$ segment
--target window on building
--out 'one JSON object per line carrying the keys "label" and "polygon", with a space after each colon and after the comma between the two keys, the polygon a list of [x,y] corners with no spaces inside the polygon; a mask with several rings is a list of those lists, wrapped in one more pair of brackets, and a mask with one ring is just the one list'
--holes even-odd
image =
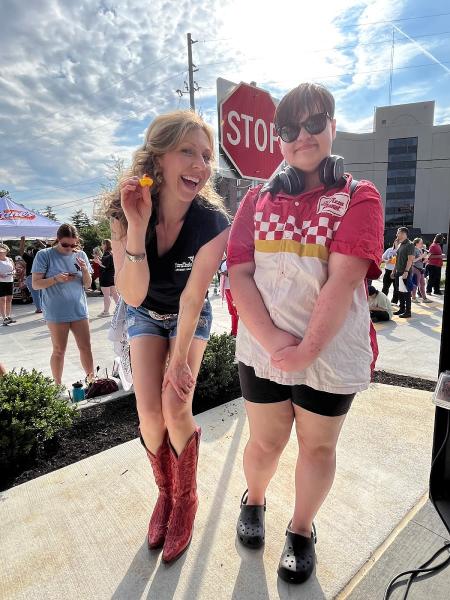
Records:
{"label": "window on building", "polygon": [[388,160],[385,214],[386,226],[406,226],[413,227],[415,196],[417,157],[418,140],[417,136],[412,138],[404,138],[390,139],[388,145]]}

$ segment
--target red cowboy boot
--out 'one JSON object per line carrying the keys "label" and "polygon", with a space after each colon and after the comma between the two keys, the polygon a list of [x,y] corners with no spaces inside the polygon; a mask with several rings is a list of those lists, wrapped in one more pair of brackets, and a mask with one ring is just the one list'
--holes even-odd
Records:
{"label": "red cowboy boot", "polygon": [[174,475],[174,504],[164,544],[162,560],[166,563],[174,561],[185,551],[191,540],[195,516],[198,506],[197,485],[196,478],[201,430],[199,427],[189,439],[181,454],[177,457],[175,452],[171,446],[171,456]]}
{"label": "red cowboy boot", "polygon": [[161,547],[164,543],[166,537],[167,529],[173,506],[173,470],[170,456],[171,452],[169,445],[167,430],[162,442],[155,455],[147,449],[141,435],[141,442],[145,448],[152,467],[156,483],[159,490],[159,494],[152,514],[150,519],[148,531],[148,545],[150,549],[155,549]]}

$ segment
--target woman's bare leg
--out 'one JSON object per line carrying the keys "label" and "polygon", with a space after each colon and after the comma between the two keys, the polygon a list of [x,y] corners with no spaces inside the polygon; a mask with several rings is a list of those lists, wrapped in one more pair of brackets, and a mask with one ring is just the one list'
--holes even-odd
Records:
{"label": "woman's bare leg", "polygon": [[327,496],[334,480],[336,463],[336,446],[346,415],[333,417],[324,416],[310,412],[298,406],[294,406],[296,428],[299,445],[299,453],[297,461],[295,478],[296,494],[295,505],[291,528],[293,532],[310,537],[313,519]]}
{"label": "woman's bare leg", "polygon": [[167,339],[157,336],[148,335],[134,338],[130,342],[130,351],[133,382],[140,425],[141,434],[148,449],[155,455],[163,440],[166,428],[162,412],[161,394],[162,382],[168,354],[169,344]]}
{"label": "woman's bare leg", "polygon": [[103,309],[105,313],[109,313],[110,305],[111,301],[110,294],[110,287],[101,287],[101,290],[103,294],[104,309]]}
{"label": "woman's bare leg", "polygon": [[47,321],[47,325],[51,335],[52,347],[52,354],[50,360],[50,364],[53,377],[57,384],[61,384],[62,372],[63,374],[64,359],[70,327],[70,323],[56,323]]}
{"label": "woman's bare leg", "polygon": [[266,489],[277,468],[280,457],[289,439],[294,419],[294,413],[291,400],[285,401],[265,404],[245,401],[245,405],[250,429],[250,437],[245,448],[243,461],[248,490],[248,498],[247,503],[251,505],[263,505]]}
{"label": "woman's bare leg", "polygon": [[[168,385],[162,396],[162,408],[170,439],[173,446],[178,455],[181,453],[189,439],[196,429],[196,424],[192,412],[192,407],[193,391],[188,397],[186,402],[182,401],[177,394],[172,386]],[[200,339],[193,338],[187,360],[193,376],[196,380],[207,343],[207,342]],[[175,338],[170,339],[170,348],[172,352],[175,344]]]}
{"label": "woman's bare leg", "polygon": [[12,301],[13,296],[11,295],[5,297],[5,312],[7,317],[11,317]]}
{"label": "woman's bare leg", "polygon": [[90,375],[94,373],[94,366],[90,338],[89,322],[87,318],[82,320],[75,321],[70,324],[70,328],[75,338],[77,346],[79,350],[81,363],[86,375]]}

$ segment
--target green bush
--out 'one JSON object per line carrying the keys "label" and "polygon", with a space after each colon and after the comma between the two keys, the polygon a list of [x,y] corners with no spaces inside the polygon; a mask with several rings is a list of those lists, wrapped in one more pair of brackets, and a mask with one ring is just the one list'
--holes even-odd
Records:
{"label": "green bush", "polygon": [[14,370],[0,378],[0,466],[10,468],[19,463],[35,452],[43,448],[45,443],[55,438],[56,434],[60,431],[71,426],[78,412],[61,395],[64,390],[63,386],[55,384],[51,378],[34,369],[30,373],[22,368],[18,373]]}
{"label": "green bush", "polygon": [[234,363],[235,349],[235,338],[228,334],[212,334],[205,351],[197,381],[194,402],[194,412],[207,409],[205,405],[212,406],[220,404],[223,396],[233,387],[238,386],[237,367]]}

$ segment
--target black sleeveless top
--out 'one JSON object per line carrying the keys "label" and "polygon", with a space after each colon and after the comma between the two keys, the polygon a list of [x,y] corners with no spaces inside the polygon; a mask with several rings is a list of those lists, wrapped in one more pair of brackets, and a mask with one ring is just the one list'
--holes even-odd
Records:
{"label": "black sleeveless top", "polygon": [[113,259],[112,254],[107,251],[106,250],[101,259],[101,261],[103,268],[100,269],[99,282],[101,287],[109,287],[115,285],[114,278],[115,273]]}
{"label": "black sleeveless top", "polygon": [[142,306],[148,309],[161,314],[178,313],[180,296],[186,285],[191,272],[195,256],[201,247],[218,235],[230,225],[230,219],[222,212],[211,205],[206,204],[195,198],[186,214],[184,222],[177,238],[172,247],[162,256],[158,257],[156,226],[155,220],[151,218],[147,232],[146,254],[150,272],[150,283],[148,292]]}

